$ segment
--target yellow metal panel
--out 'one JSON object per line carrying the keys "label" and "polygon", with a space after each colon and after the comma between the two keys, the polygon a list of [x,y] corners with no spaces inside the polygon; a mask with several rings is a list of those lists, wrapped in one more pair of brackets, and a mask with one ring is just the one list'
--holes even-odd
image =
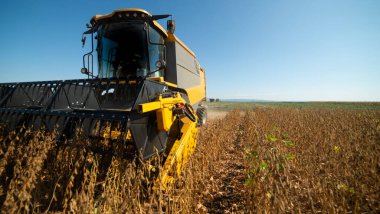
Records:
{"label": "yellow metal panel", "polygon": [[153,102],[151,102],[143,104],[140,104],[138,108],[140,109],[138,109],[140,113],[144,113],[159,109],[161,108],[161,102],[157,101]]}
{"label": "yellow metal panel", "polygon": [[156,81],[160,82],[164,82],[164,78],[162,77],[148,77],[147,79]]}
{"label": "yellow metal panel", "polygon": [[153,21],[154,26],[158,28],[165,36],[166,37],[168,37],[168,33],[167,32],[157,21]]}
{"label": "yellow metal panel", "polygon": [[168,108],[163,108],[156,111],[157,121],[157,125],[159,130],[161,131],[165,131],[165,132],[169,130],[173,122],[173,116],[172,111]]}
{"label": "yellow metal panel", "polygon": [[168,82],[164,80],[164,77],[149,77],[146,79],[148,79],[164,83],[168,85],[169,86],[177,88],[178,86],[175,84]]}
{"label": "yellow metal panel", "polygon": [[170,173],[171,170],[175,170],[177,176],[180,176],[182,170],[188,160],[188,158],[194,151],[196,146],[197,140],[197,136],[198,130],[195,122],[193,122],[186,117],[180,120],[184,123],[180,131],[181,131],[182,135],[180,140],[176,140],[165,162],[162,170],[160,175],[157,179],[155,185],[152,189],[159,189],[160,185],[164,189],[166,189],[168,184],[172,182],[173,178]]}
{"label": "yellow metal panel", "polygon": [[109,18],[115,15],[116,13],[121,12],[140,12],[144,13],[149,16],[151,16],[153,15],[148,12],[144,10],[136,8],[126,8],[122,9],[114,10],[112,13],[103,15],[99,14],[95,15],[92,19],[94,19],[96,21],[107,18]]}
{"label": "yellow metal panel", "polygon": [[173,96],[175,97],[162,98],[162,96],[160,95],[157,101],[149,102],[150,103],[139,104],[139,112],[142,113],[148,112],[156,110],[163,108],[170,108],[170,111],[176,103],[177,104],[184,104],[187,102],[181,97],[182,96],[178,93]]}
{"label": "yellow metal panel", "polygon": [[[102,19],[106,19],[111,17],[115,15],[116,13],[121,12],[140,12],[145,14],[150,17],[153,15],[144,10],[136,8],[125,8],[123,9],[114,10],[112,13],[103,15],[98,14],[98,15],[93,16],[92,20],[98,21]],[[153,25],[166,36],[167,38],[168,34],[164,28],[156,21],[153,21]]]}
{"label": "yellow metal panel", "polygon": [[176,88],[179,87],[177,85],[172,83],[168,82],[165,81],[165,85],[166,84],[169,86]]}
{"label": "yellow metal panel", "polygon": [[185,90],[187,91],[190,102],[191,106],[192,105],[201,101],[205,99],[206,95],[206,91],[205,76],[203,69],[201,69],[200,72],[200,84],[197,86],[190,88],[186,88]]}

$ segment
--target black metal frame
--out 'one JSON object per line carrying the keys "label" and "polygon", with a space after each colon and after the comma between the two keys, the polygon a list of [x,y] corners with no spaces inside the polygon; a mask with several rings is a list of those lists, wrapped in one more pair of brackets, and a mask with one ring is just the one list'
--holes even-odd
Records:
{"label": "black metal frame", "polygon": [[[158,95],[172,91],[166,84],[147,79],[79,79],[81,80],[49,81],[18,83],[6,83],[0,84],[0,123],[5,124],[7,131],[17,130],[24,126],[30,127],[34,130],[44,129],[57,132],[60,140],[73,137],[72,133],[79,129],[84,136],[103,137],[101,130],[107,126],[109,131],[116,130],[121,133],[116,140],[125,141],[128,130],[130,130],[137,150],[141,153],[142,157],[146,159],[166,149],[167,137],[167,133],[158,131],[155,123],[156,117],[155,112],[142,114],[138,113],[138,105],[156,100]],[[108,93],[101,95],[104,91],[108,92],[111,88],[115,91],[126,91],[125,96]],[[133,95],[127,104],[129,94]]]}
{"label": "black metal frame", "polygon": [[[69,92],[74,93],[86,89],[86,98],[83,103],[83,110],[85,110],[86,104],[89,99],[90,93],[101,89],[108,91],[111,89],[120,89],[121,85],[128,88],[138,88],[144,80],[140,79],[134,80],[112,78],[100,79],[97,78],[93,79],[83,79],[59,81],[45,81],[33,82],[11,83],[0,83],[0,112],[5,110],[14,109],[22,109],[29,112],[34,109],[40,107],[38,112],[47,112],[54,109],[53,104],[58,99],[64,99],[61,97],[56,97],[63,92],[66,100],[73,99],[68,97]],[[102,107],[102,102],[97,95],[94,97],[98,103],[98,107],[90,109],[91,111],[98,110],[108,110]],[[17,106],[17,101],[11,99],[19,99],[21,95],[25,95],[30,100],[24,100],[23,106]],[[68,109],[73,110],[81,110],[81,109],[75,108],[69,103]],[[108,100],[110,93],[105,93],[104,99]],[[135,82],[135,84],[129,84],[129,80]],[[34,105],[28,105],[31,101]]]}

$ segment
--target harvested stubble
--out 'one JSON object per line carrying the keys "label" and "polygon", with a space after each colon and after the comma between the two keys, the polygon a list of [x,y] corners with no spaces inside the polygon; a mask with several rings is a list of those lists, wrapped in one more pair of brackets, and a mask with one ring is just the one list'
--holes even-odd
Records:
{"label": "harvested stubble", "polygon": [[[132,161],[108,154],[99,154],[80,147],[61,147],[54,144],[54,134],[40,133],[35,135],[25,132],[16,134],[2,135],[0,155],[0,203],[2,211],[26,211],[43,212],[47,211],[91,213],[151,213],[164,212],[168,213],[221,212],[349,212],[374,212],[379,211],[380,191],[380,112],[363,110],[293,109],[259,109],[252,111],[242,112],[236,111],[230,112],[225,118],[213,120],[200,130],[199,141],[195,152],[174,187],[166,191],[151,191],[148,187],[152,181],[149,177],[149,163],[142,163],[137,159]],[[76,143],[82,145],[94,143],[87,140],[77,139]],[[97,142],[108,146],[110,142]]]}

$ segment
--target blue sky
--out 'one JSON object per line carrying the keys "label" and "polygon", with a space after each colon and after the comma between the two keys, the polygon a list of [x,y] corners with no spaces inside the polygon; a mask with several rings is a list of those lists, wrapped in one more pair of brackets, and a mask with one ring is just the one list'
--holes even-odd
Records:
{"label": "blue sky", "polygon": [[154,14],[173,14],[177,24],[176,35],[194,51],[207,73],[207,89],[208,97],[216,97],[224,99],[259,99],[283,101],[380,101],[380,0],[268,0],[199,0],[195,1],[145,0],[126,1],[118,0],[67,0],[63,1],[39,0],[2,0],[0,10],[0,82],[11,82],[84,78],[80,73],[82,55],[87,51],[81,48],[80,37],[92,15],[108,13],[115,9],[133,7],[142,8]]}

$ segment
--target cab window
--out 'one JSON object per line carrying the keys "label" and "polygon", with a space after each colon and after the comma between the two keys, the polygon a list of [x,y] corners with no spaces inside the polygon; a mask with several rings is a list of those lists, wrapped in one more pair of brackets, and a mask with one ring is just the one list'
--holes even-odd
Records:
{"label": "cab window", "polygon": [[[164,39],[162,35],[156,30],[153,28],[149,26],[149,43],[148,47],[149,51],[150,73],[158,69],[156,66],[156,62],[160,60],[165,60],[165,50]],[[151,74],[152,77],[156,77],[163,76],[163,71],[159,71]]]}

